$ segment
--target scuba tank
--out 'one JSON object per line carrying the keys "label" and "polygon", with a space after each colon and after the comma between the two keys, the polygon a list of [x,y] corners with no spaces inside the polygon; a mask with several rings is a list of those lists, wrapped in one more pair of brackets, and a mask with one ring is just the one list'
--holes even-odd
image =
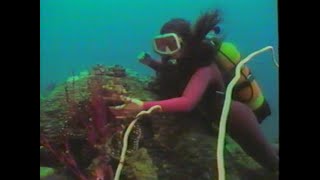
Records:
{"label": "scuba tank", "polygon": [[[224,77],[225,84],[227,85],[235,75],[235,71],[236,65],[241,61],[241,55],[239,51],[233,43],[227,42],[219,42],[218,38],[214,35],[217,34],[214,29],[208,33],[205,39],[218,50],[217,64]],[[241,102],[247,105],[254,111],[261,107],[265,102],[265,98],[257,82],[251,72],[248,66],[243,66],[241,72],[241,76],[234,89],[233,94],[233,99]]]}
{"label": "scuba tank", "polygon": [[[260,87],[252,74],[248,66],[244,66],[241,71],[241,76],[234,89],[233,98],[248,105],[252,110],[256,110],[262,105],[265,100]],[[227,85],[234,76],[236,65],[240,62],[241,56],[238,50],[235,45],[229,42],[222,42],[218,50],[218,54],[217,63],[220,69],[225,76],[225,81]]]}

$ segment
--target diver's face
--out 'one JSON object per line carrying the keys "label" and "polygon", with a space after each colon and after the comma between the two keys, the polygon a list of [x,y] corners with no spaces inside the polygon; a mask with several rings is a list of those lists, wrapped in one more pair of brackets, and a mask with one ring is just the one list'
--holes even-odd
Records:
{"label": "diver's face", "polygon": [[183,49],[181,49],[170,56],[172,57],[170,58],[175,59],[180,59],[182,57],[182,53]]}
{"label": "diver's face", "polygon": [[179,60],[182,56],[182,49],[180,49],[180,50],[173,54],[169,55],[162,55],[163,58],[167,58],[166,57],[169,59],[169,63],[173,64],[177,64]]}
{"label": "diver's face", "polygon": [[[177,60],[181,58],[182,58],[184,49],[184,45],[182,40],[181,45],[181,49],[180,49],[176,52],[170,55],[171,59],[176,59]],[[177,37],[182,38],[180,36]]]}
{"label": "diver's face", "polygon": [[153,42],[154,44],[154,50],[159,54],[164,57],[168,57],[171,59],[178,59],[182,57],[183,47],[183,41],[181,37],[176,33],[172,32],[168,33],[167,33],[159,35],[155,37]]}

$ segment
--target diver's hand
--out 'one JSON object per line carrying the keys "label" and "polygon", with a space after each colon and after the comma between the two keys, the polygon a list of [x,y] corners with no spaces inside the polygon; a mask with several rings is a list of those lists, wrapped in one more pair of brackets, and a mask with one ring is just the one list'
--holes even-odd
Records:
{"label": "diver's hand", "polygon": [[129,102],[126,108],[129,109],[133,110],[133,112],[137,112],[136,115],[137,118],[142,116],[146,116],[151,114],[155,112],[162,112],[162,107],[159,105],[152,106],[152,107],[147,110],[143,110],[143,104],[144,102],[138,99],[134,98],[124,97],[122,95],[123,100]]}
{"label": "diver's hand", "polygon": [[145,52],[141,52],[138,56],[138,58],[139,62],[146,65],[150,65],[151,64],[153,59],[152,58],[149,54]]}
{"label": "diver's hand", "polygon": [[114,107],[110,107],[111,112],[117,117],[115,118],[121,119],[125,119],[125,118],[134,116],[135,117],[139,112],[143,111],[143,101],[139,100],[139,99],[127,97],[121,96],[122,101],[123,99],[124,105]]}
{"label": "diver's hand", "polygon": [[157,112],[162,112],[162,107],[160,105],[157,105],[153,106],[146,111],[147,110],[141,111],[135,116],[138,117],[149,115],[152,113]]}

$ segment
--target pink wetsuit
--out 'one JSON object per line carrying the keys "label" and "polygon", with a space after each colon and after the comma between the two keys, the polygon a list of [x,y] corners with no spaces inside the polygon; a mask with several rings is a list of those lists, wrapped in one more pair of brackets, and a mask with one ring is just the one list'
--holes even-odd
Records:
{"label": "pink wetsuit", "polygon": [[[245,150],[247,154],[254,158],[258,162],[265,167],[272,170],[278,169],[278,164],[279,158],[273,148],[268,143],[259,127],[259,124],[256,117],[251,109],[246,105],[236,101],[232,101],[228,122],[228,132],[235,141]],[[145,102],[143,106],[144,110],[146,110],[153,106],[160,105],[164,112],[184,112],[191,111],[199,102],[209,84],[212,85],[216,91],[221,91],[224,89],[222,76],[217,66],[213,64],[210,66],[199,68],[193,75],[189,81],[181,97],[173,98],[165,100]],[[218,103],[211,111],[216,112],[217,117],[212,117],[216,123],[220,115],[217,113],[221,112],[221,108]],[[160,67],[153,63],[153,69]]]}
{"label": "pink wetsuit", "polygon": [[197,105],[208,86],[209,84],[213,85],[214,78],[216,73],[215,72],[213,67],[211,66],[207,66],[205,67],[199,68],[193,75],[189,81],[181,97],[173,98],[165,100],[157,101],[153,101],[145,102],[142,109],[146,110],[152,107],[152,106],[159,105],[161,106],[163,111],[166,112],[185,112],[190,111]]}

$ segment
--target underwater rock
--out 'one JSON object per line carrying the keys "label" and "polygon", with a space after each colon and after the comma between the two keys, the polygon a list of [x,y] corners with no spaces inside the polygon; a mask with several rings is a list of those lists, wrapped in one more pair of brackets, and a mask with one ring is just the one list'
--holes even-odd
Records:
{"label": "underwater rock", "polygon": [[144,148],[140,148],[140,149],[136,151],[130,156],[126,158],[123,175],[127,177],[126,178],[130,180],[158,180],[157,173],[157,169],[153,163],[152,160],[147,151],[148,150]]}
{"label": "underwater rock", "polygon": [[215,151],[215,147],[216,139],[212,137],[205,135],[199,134],[195,134],[190,133],[180,137],[174,150],[177,155],[177,159],[183,164],[186,164],[184,170],[192,177],[199,177],[199,179],[216,179],[215,172],[216,167],[216,163]]}
{"label": "underwater rock", "polygon": [[102,75],[107,75],[107,71],[108,71],[106,67],[100,64],[98,64],[92,68],[91,73],[91,74],[95,75],[99,75],[104,76]]}
{"label": "underwater rock", "polygon": [[86,71],[82,71],[79,73],[79,77],[82,78],[88,77],[90,75],[89,71],[84,70]]}
{"label": "underwater rock", "polygon": [[112,67],[109,67],[106,73],[106,75],[116,77],[123,77],[127,76],[126,71],[123,67],[119,65],[116,65]]}
{"label": "underwater rock", "polygon": [[[191,179],[207,180],[218,179],[217,162],[216,152],[217,146],[218,129],[207,124],[207,122],[199,120],[195,117],[186,115],[187,116],[180,116],[175,114],[167,115],[153,116],[153,121],[154,140],[159,146],[148,147],[150,154],[154,160],[154,164],[159,168],[158,171],[159,179],[176,179],[193,180]],[[277,179],[276,176],[269,173],[264,172],[260,165],[258,164],[242,150],[240,146],[228,136],[226,136],[225,157],[226,179],[238,180],[245,179],[249,179],[246,177],[256,177],[253,179],[263,179],[263,177],[268,176],[270,180]],[[158,150],[162,148],[162,152]]]}
{"label": "underwater rock", "polygon": [[[188,133],[182,136],[181,136],[174,150],[177,156],[177,161],[182,164],[184,164],[185,169],[183,170],[191,177],[197,177],[197,179],[206,180],[218,179],[217,163],[216,150],[217,139],[216,137],[199,133]],[[240,180],[240,176],[239,176],[235,167],[234,161],[229,158],[229,154],[226,150],[225,155],[226,163],[225,161],[226,175],[226,179]]]}
{"label": "underwater rock", "polygon": [[[40,96],[40,142],[42,149],[40,163],[54,165],[55,168],[65,167],[67,171],[77,179],[86,180],[95,177],[105,177],[110,180],[115,169],[110,162],[112,156],[108,153],[107,148],[111,149],[116,152],[120,151],[122,146],[116,146],[112,147],[106,146],[112,138],[114,134],[124,131],[126,127],[134,117],[126,116],[127,121],[114,120],[116,119],[110,111],[109,106],[123,104],[124,102],[119,99],[120,95],[126,95],[139,97],[140,95],[147,99],[152,99],[152,94],[142,90],[145,85],[138,79],[134,77],[126,77],[124,68],[117,66],[110,68],[106,66],[99,65],[94,67],[90,71],[84,71],[77,75],[73,75],[64,83],[58,85],[45,97]],[[136,128],[132,134],[128,151],[136,150],[139,146],[139,141],[141,133]],[[108,72],[112,72],[112,76],[108,76]],[[117,141],[122,141],[121,135]],[[126,88],[131,87],[130,90]]]}
{"label": "underwater rock", "polygon": [[[157,99],[156,95],[152,93],[152,88],[157,88],[150,83],[154,78],[139,78],[129,71],[120,66],[111,66],[97,65],[88,71],[84,71],[74,76],[64,83],[58,84],[46,97],[40,96],[40,133],[45,138],[41,141],[48,143],[57,151],[55,156],[49,152],[47,143],[46,152],[42,150],[41,157],[45,165],[54,165],[53,168],[72,167],[75,174],[81,175],[83,180],[89,179],[92,173],[105,175],[110,174],[116,170],[122,146],[122,140],[125,129],[136,115],[128,116],[122,119],[113,116],[108,110],[110,106],[122,105],[124,103],[119,97],[123,95],[147,101]],[[217,179],[217,160],[216,156],[217,142],[217,129],[213,128],[197,114],[157,113],[141,119],[130,135],[127,156],[121,176],[121,180],[170,180],[174,179],[193,180],[207,180]],[[242,150],[232,139],[227,136],[225,150],[225,157],[227,179],[237,180],[250,178],[261,179],[266,176],[271,180],[276,179],[276,175],[264,173],[261,167],[251,158],[245,154]],[[60,155],[60,159],[67,159],[68,163],[50,159]],[[71,175],[72,170],[66,168]],[[98,138],[102,134],[104,138]],[[103,161],[98,157],[104,157]],[[60,167],[56,164],[60,162]]]}
{"label": "underwater rock", "polygon": [[68,78],[67,81],[68,82],[78,81],[80,78],[79,76],[72,76]]}

